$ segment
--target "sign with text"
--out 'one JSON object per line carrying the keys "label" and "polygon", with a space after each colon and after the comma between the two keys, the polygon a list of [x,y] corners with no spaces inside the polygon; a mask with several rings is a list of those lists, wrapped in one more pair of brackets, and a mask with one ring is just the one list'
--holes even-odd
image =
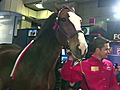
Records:
{"label": "sign with text", "polygon": [[120,40],[120,34],[114,34],[113,37],[114,40]]}

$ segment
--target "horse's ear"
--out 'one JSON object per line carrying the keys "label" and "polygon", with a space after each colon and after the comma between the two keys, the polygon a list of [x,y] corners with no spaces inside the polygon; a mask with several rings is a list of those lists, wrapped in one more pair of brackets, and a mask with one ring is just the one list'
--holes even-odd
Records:
{"label": "horse's ear", "polygon": [[59,11],[62,9],[61,5],[60,7],[57,3],[54,3],[54,5],[58,12]]}
{"label": "horse's ear", "polygon": [[71,7],[71,11],[75,12],[75,8],[73,7]]}

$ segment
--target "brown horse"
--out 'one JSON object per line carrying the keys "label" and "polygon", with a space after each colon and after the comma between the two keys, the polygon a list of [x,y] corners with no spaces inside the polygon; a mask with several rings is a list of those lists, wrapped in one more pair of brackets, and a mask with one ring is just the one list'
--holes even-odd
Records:
{"label": "brown horse", "polygon": [[[14,64],[17,57],[22,49],[21,47],[15,44],[0,44],[0,90],[1,90],[1,88],[4,84],[4,83],[8,82],[11,78],[9,76],[13,67],[12,67]],[[5,90],[4,88],[3,90]]]}
{"label": "brown horse", "polygon": [[[60,12],[54,13],[47,19],[45,23],[41,28],[37,37],[33,40],[31,45],[23,56],[20,63],[19,64],[17,70],[13,80],[11,77],[13,77],[13,73],[10,78],[10,76],[11,72],[17,57],[21,50],[21,48],[16,48],[12,45],[11,46],[11,47],[5,47],[7,49],[0,50],[0,81],[2,87],[1,90],[52,90],[55,84],[55,80],[54,75],[51,71],[54,71],[54,68],[56,64],[59,53],[60,54],[62,47],[63,46],[67,46],[68,44],[73,53],[77,58],[81,58],[84,56],[87,46],[84,36],[84,35],[81,30],[81,18],[77,15],[71,9],[67,8],[66,7],[62,8],[56,4],[55,5],[56,9]],[[12,46],[13,47],[15,48],[11,48]],[[3,48],[5,46],[1,47]]]}

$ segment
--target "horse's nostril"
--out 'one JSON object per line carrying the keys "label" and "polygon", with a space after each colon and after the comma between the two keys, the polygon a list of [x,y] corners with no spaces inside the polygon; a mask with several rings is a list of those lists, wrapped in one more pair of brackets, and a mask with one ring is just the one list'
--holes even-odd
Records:
{"label": "horse's nostril", "polygon": [[80,49],[79,46],[80,48],[80,44],[76,45],[76,48],[79,49]]}
{"label": "horse's nostril", "polygon": [[80,44],[79,44],[75,46],[77,47],[76,48],[78,52],[77,52],[80,56],[82,54],[80,46]]}

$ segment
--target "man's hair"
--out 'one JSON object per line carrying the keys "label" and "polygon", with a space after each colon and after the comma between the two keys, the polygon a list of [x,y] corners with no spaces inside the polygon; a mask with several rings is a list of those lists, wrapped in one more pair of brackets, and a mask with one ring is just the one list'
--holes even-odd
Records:
{"label": "man's hair", "polygon": [[100,48],[100,50],[103,46],[104,48],[104,44],[109,43],[109,40],[101,36],[96,37],[94,38],[92,46],[93,52],[95,52],[96,48]]}

